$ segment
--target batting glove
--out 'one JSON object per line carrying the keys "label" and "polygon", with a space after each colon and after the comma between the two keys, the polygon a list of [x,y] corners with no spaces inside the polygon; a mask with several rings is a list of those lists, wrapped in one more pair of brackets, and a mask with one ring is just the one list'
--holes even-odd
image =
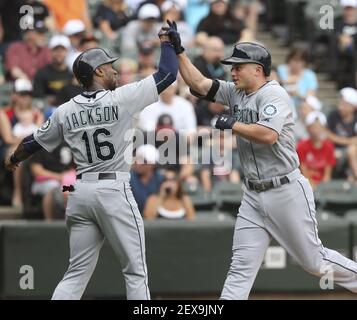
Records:
{"label": "batting glove", "polygon": [[218,118],[215,125],[216,128],[221,130],[228,129],[232,129],[234,124],[235,124],[236,120],[233,116],[227,114],[223,114],[218,117]]}
{"label": "batting glove", "polygon": [[166,20],[169,27],[166,32],[167,34],[170,38],[171,43],[174,48],[175,52],[177,55],[182,53],[185,49],[182,47],[181,43],[181,39],[180,34],[177,30],[177,25],[175,21]]}

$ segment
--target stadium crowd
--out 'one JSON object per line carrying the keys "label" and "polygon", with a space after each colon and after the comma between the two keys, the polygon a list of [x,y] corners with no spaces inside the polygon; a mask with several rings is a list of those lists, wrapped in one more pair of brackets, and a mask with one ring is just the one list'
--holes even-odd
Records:
{"label": "stadium crowd", "polygon": [[[114,65],[120,76],[121,86],[143,78],[155,72],[157,60],[158,32],[166,19],[177,21],[183,44],[196,66],[206,77],[230,80],[230,71],[219,62],[230,53],[234,43],[248,41],[259,42],[259,31],[272,32],[275,25],[280,24],[285,11],[300,1],[241,0],[60,0],[0,0],[0,206],[11,206],[20,209],[26,219],[63,219],[68,192],[62,192],[62,185],[74,184],[76,173],[71,154],[67,145],[61,145],[52,154],[42,150],[26,162],[14,174],[4,171],[3,160],[24,137],[36,131],[51,115],[57,107],[83,91],[73,76],[72,63],[81,51],[100,46],[119,58]],[[299,24],[309,22],[308,13],[303,22],[285,23],[288,32],[283,35],[278,33],[273,36],[283,38],[289,51],[284,64],[275,65],[270,78],[278,81],[290,94],[294,107],[296,145],[303,173],[314,186],[335,179],[345,179],[353,183],[357,182],[357,100],[356,77],[357,37],[357,0],[341,0],[336,6],[334,28],[321,35],[313,24],[306,41],[295,41],[307,36],[299,32]],[[186,193],[202,188],[203,194],[209,194],[215,186],[223,181],[238,185],[243,179],[234,137],[222,133],[214,135],[212,129],[216,117],[227,110],[225,106],[194,97],[179,76],[177,81],[161,94],[158,102],[148,107],[137,116],[138,129],[136,134],[134,160],[131,172],[131,185],[141,213],[146,219],[163,218],[195,218],[195,204]],[[317,97],[319,92],[318,68],[336,82],[337,105],[329,105]],[[324,66],[321,52],[311,45],[311,41],[325,46],[331,54]],[[168,156],[163,150],[170,142],[173,159],[167,163]],[[217,162],[209,152],[216,147],[221,160]],[[207,162],[201,161],[208,152]],[[316,1],[322,4],[329,1]]]}

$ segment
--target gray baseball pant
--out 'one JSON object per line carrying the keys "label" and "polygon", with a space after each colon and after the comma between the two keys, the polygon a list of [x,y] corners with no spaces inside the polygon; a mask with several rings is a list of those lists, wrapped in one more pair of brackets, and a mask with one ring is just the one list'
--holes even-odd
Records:
{"label": "gray baseball pant", "polygon": [[318,236],[317,225],[315,217],[315,203],[312,189],[308,181],[297,169],[289,175],[291,182],[270,190],[258,193],[243,186],[244,194],[237,218],[233,241],[233,257],[221,295],[220,299],[235,300],[247,299],[272,237],[307,271],[317,276],[323,276],[327,270],[332,270],[334,282],[357,294],[357,263],[343,256],[336,251],[324,248]]}
{"label": "gray baseball pant", "polygon": [[53,300],[72,300],[81,298],[96,266],[100,250],[106,238],[120,261],[126,285],[127,299],[142,300],[150,300],[150,295],[148,284],[147,268],[145,258],[145,242],[143,221],[132,193],[129,183],[130,173],[116,172],[117,180],[98,180],[98,173],[88,173],[82,174],[82,179],[77,181],[74,186],[75,191],[70,193],[66,213],[66,222],[70,240],[70,253],[69,268],[55,290],[52,297]]}

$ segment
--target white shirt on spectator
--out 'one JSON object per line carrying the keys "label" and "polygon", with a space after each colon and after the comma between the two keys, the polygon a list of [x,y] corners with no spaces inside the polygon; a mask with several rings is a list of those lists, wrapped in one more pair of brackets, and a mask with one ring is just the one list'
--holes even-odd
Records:
{"label": "white shirt on spectator", "polygon": [[144,131],[154,131],[156,127],[157,119],[163,114],[168,114],[172,117],[175,130],[186,130],[186,133],[192,133],[196,131],[197,127],[197,123],[193,105],[189,101],[177,95],[173,97],[172,104],[168,105],[161,100],[148,106],[140,113],[139,117],[138,126]]}

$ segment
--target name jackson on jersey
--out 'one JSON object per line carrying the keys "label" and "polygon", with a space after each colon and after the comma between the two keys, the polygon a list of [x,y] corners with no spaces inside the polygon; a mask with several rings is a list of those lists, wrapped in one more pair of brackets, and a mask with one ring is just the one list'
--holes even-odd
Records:
{"label": "name jackson on jersey", "polygon": [[65,122],[67,131],[90,125],[94,125],[102,123],[109,123],[114,121],[118,121],[119,107],[117,106],[107,106],[103,107],[99,106],[94,108],[87,108],[74,112],[67,116]]}

